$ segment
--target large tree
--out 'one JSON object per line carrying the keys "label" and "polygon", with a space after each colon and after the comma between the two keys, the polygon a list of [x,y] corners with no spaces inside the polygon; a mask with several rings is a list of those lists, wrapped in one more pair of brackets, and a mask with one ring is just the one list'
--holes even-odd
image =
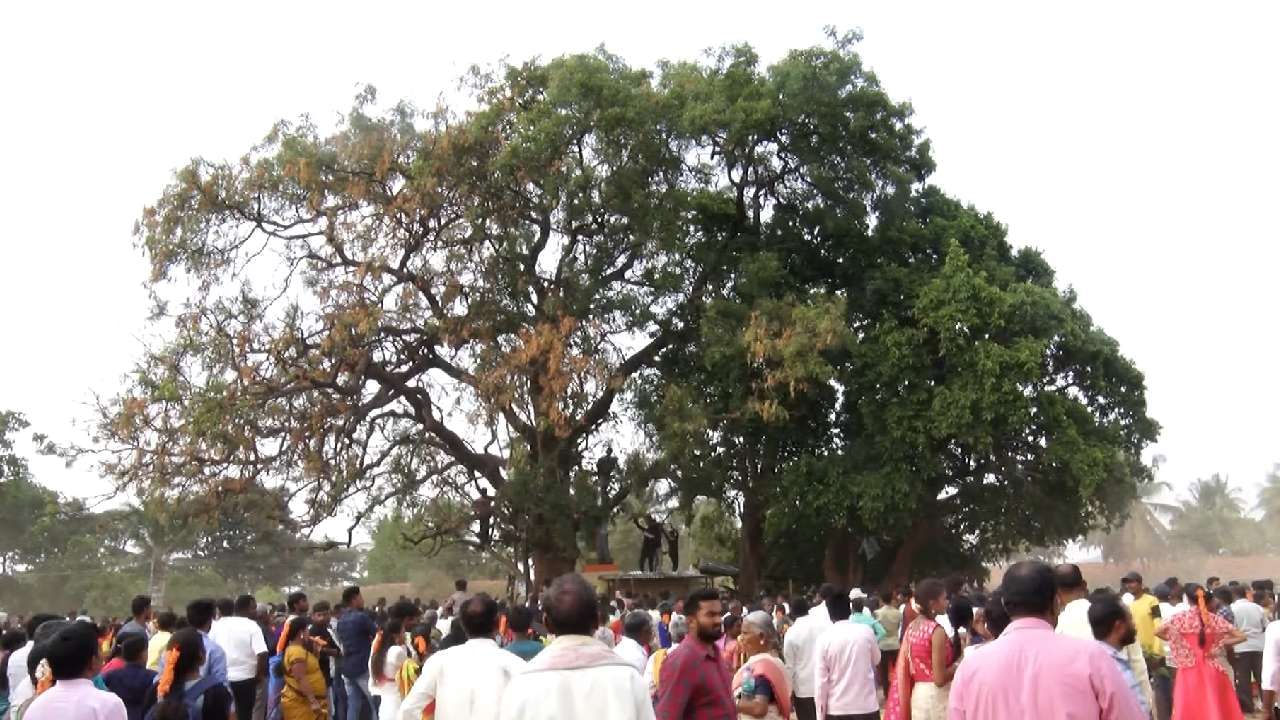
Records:
{"label": "large tree", "polygon": [[106,469],[126,487],[186,488],[234,479],[285,486],[313,524],[347,507],[356,524],[366,511],[394,500],[411,506],[443,504],[445,511],[423,513],[425,532],[485,546],[468,514],[483,486],[495,492],[500,545],[529,548],[540,577],[570,569],[578,553],[575,535],[594,506],[571,482],[593,435],[610,421],[619,392],[665,348],[693,335],[702,304],[777,215],[794,225],[787,234],[870,221],[868,203],[918,182],[929,163],[900,107],[889,102],[843,39],[831,47],[795,52],[765,76],[747,48],[728,49],[706,64],[664,64],[659,79],[602,52],[472,74],[474,110],[421,112],[403,103],[380,117],[369,112],[370,92],[329,136],[309,123],[283,124],[238,162],[196,160],[184,169],[137,226],[158,297],[178,298],[172,342],[144,357],[130,387],[104,406],[102,435],[115,456]]}
{"label": "large tree", "polygon": [[832,476],[846,483],[853,510],[850,530],[879,538],[881,570],[891,583],[922,571],[978,565],[1030,546],[1052,546],[1121,520],[1147,471],[1140,456],[1159,428],[1147,415],[1143,375],[1081,308],[1073,291],[1056,289],[1052,269],[1035,250],[1013,250],[997,220],[959,203],[930,187],[905,206],[888,214],[869,239],[874,262],[846,264],[841,270],[851,293],[849,319],[859,338],[840,376],[843,387],[842,431],[844,471]]}

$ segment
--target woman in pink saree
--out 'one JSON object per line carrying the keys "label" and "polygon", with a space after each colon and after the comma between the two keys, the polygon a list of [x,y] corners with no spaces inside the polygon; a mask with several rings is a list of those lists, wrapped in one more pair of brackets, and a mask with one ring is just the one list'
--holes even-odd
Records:
{"label": "woman in pink saree", "polygon": [[749,614],[742,622],[738,646],[747,658],[734,675],[732,686],[740,720],[763,718],[767,720],[790,720],[792,709],[792,690],[789,672],[777,655],[780,645],[778,634],[769,614],[762,611],[756,611]]}
{"label": "woman in pink saree", "polygon": [[944,585],[940,580],[930,578],[920,582],[915,592],[915,601],[919,607],[919,614],[906,629],[897,663],[891,678],[884,716],[885,720],[946,720],[950,681],[955,673],[957,658],[945,631],[933,618],[945,611],[947,604]]}
{"label": "woman in pink saree", "polygon": [[1174,688],[1172,720],[1242,720],[1243,716],[1221,650],[1245,641],[1245,636],[1225,619],[1208,610],[1203,588],[1189,583],[1186,587],[1187,602],[1192,605],[1191,609],[1172,616],[1157,629],[1156,635],[1170,643],[1170,659],[1177,669]]}

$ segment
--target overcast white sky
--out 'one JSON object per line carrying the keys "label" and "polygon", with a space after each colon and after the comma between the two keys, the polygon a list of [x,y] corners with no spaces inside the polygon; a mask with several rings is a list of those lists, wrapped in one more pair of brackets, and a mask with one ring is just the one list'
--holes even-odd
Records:
{"label": "overcast white sky", "polygon": [[[404,97],[429,105],[471,64],[589,50],[602,43],[635,64],[693,56],[710,46],[749,41],[766,58],[822,41],[824,25],[864,30],[863,57],[894,97],[912,101],[939,163],[934,182],[1006,222],[1013,244],[1039,247],[1093,316],[1147,374],[1150,411],[1165,426],[1157,451],[1169,457],[1164,477],[1181,490],[1197,477],[1221,471],[1252,492],[1280,453],[1275,415],[1280,402],[1276,205],[1280,117],[1280,3],[1215,3],[705,2],[481,2],[44,2],[6,3],[0,11],[0,61],[5,99],[0,117],[0,407],[24,411],[37,428],[65,440],[84,440],[71,421],[85,418],[91,391],[111,392],[136,355],[146,313],[145,265],[129,234],[142,206],[158,197],[171,171],[193,156],[236,157],[266,133],[273,121],[307,112],[324,122],[348,107],[359,83],[376,84],[383,100]],[[67,493],[88,493],[106,486],[91,473],[44,458],[33,463],[39,479]]]}

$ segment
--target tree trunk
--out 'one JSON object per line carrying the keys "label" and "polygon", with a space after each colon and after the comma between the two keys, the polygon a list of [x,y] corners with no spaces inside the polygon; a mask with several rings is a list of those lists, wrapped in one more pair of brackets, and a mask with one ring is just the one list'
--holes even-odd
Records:
{"label": "tree trunk", "polygon": [[535,501],[538,509],[532,513],[528,547],[533,559],[535,590],[540,593],[545,584],[559,576],[574,571],[579,554],[577,539],[580,524],[575,512],[575,505],[567,477],[569,471],[561,466],[559,452],[553,452],[543,461],[540,480],[540,495]]}
{"label": "tree trunk", "polygon": [[826,543],[823,562],[824,582],[840,587],[847,587],[849,582],[848,563],[852,541],[849,531],[843,527],[836,527],[829,532]]}
{"label": "tree trunk", "polygon": [[535,590],[540,594],[545,584],[564,574],[574,572],[576,566],[577,552],[572,554],[556,549],[539,548],[535,547],[532,552],[533,560]]}
{"label": "tree trunk", "polygon": [[743,495],[742,526],[741,543],[741,565],[738,586],[741,597],[745,600],[754,597],[758,591],[763,563],[764,525],[763,511],[758,496],[749,489]]}
{"label": "tree trunk", "polygon": [[926,519],[922,513],[913,521],[906,534],[902,543],[897,549],[888,571],[885,582],[888,587],[895,588],[904,585],[910,578],[915,556],[926,544],[933,530],[931,523]]}
{"label": "tree trunk", "polygon": [[168,562],[167,554],[158,550],[153,550],[150,560],[149,575],[150,575],[149,592],[153,607],[164,607],[167,584]]}
{"label": "tree trunk", "polygon": [[824,581],[846,590],[859,585],[862,581],[865,569],[865,561],[861,554],[861,546],[857,539],[847,528],[839,527],[831,530],[826,543],[823,562]]}

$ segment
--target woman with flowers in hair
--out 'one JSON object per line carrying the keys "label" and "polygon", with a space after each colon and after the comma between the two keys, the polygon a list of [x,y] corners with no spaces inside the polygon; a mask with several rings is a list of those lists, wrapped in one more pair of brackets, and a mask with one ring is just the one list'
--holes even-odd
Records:
{"label": "woman with flowers in hair", "polygon": [[310,637],[308,619],[302,616],[289,619],[281,638],[284,646],[280,668],[284,677],[284,686],[280,695],[280,704],[283,720],[326,720],[329,715],[326,685],[315,646]]}
{"label": "woman with flowers in hair", "polygon": [[402,697],[397,679],[400,670],[409,656],[403,642],[403,621],[397,618],[389,620],[375,638],[371,649],[370,668],[370,690],[373,695],[381,698],[378,713],[378,720],[398,720]]}
{"label": "woman with flowers in hair", "polygon": [[408,658],[402,665],[397,674],[397,684],[401,698],[406,697],[419,676],[422,666],[433,652],[432,641],[432,635],[434,628],[432,624],[423,623],[416,626],[408,633],[407,652]]}
{"label": "woman with flowers in hair", "polygon": [[203,640],[199,632],[192,628],[185,628],[174,633],[170,639],[164,654],[164,670],[142,704],[146,720],[189,720],[194,716],[203,720],[234,720],[232,697],[226,686],[209,676],[201,677],[201,669],[206,655]]}
{"label": "woman with flowers in hair", "polygon": [[1191,609],[1173,615],[1157,629],[1156,635],[1170,644],[1170,659],[1177,670],[1174,692],[1172,720],[1242,720],[1243,716],[1231,680],[1229,668],[1225,664],[1220,650],[1246,641],[1245,635],[1220,616],[1208,610],[1205,591],[1201,586],[1190,583],[1185,586],[1186,599]]}

